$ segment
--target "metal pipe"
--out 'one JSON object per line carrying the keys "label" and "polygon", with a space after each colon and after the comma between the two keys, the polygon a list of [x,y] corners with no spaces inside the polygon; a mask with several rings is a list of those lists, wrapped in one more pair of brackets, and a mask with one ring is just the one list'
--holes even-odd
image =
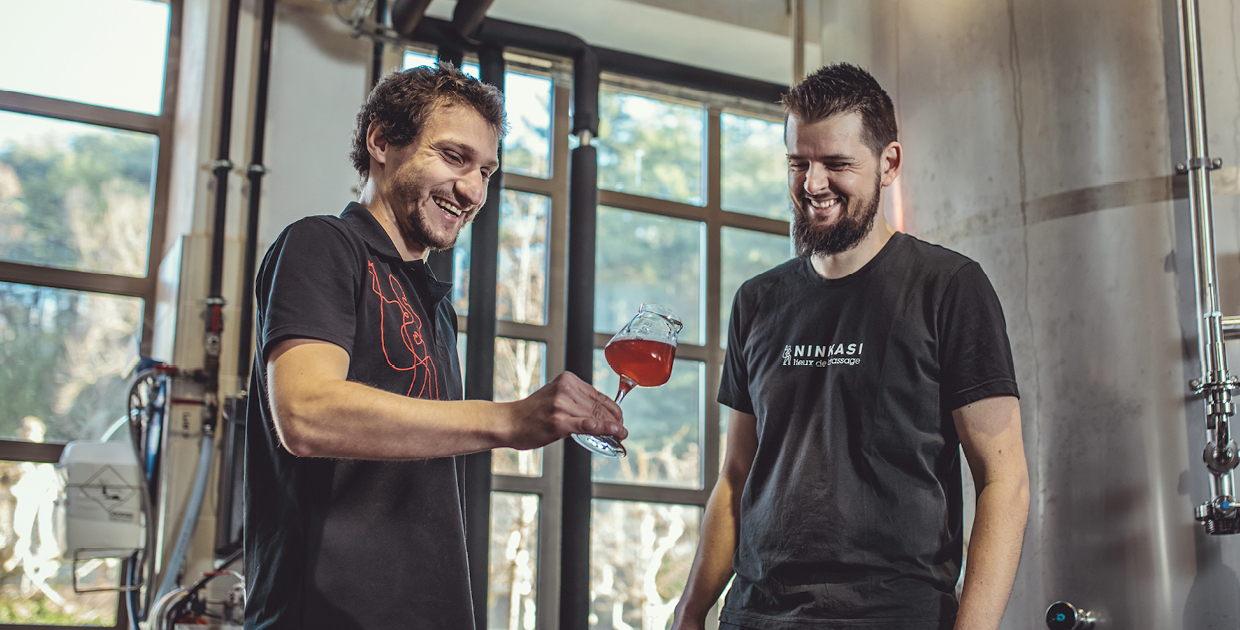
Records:
{"label": "metal pipe", "polygon": [[467,38],[471,37],[483,21],[486,13],[494,0],[458,0],[454,9],[452,23],[461,36]]}
{"label": "metal pipe", "polygon": [[213,222],[209,264],[209,285],[204,316],[206,327],[203,338],[205,389],[201,420],[205,431],[213,426],[218,413],[220,358],[224,325],[223,309],[227,302],[222,294],[227,206],[228,176],[234,164],[229,159],[237,45],[237,35],[240,12],[240,0],[230,0],[228,6],[223,74],[220,105],[220,123],[216,158],[211,165],[215,178]]}
{"label": "metal pipe", "polygon": [[1221,323],[1224,339],[1240,339],[1240,316],[1232,316],[1230,317],[1224,317],[1221,319]]}
{"label": "metal pipe", "polygon": [[805,75],[805,0],[791,0],[792,28],[792,70],[791,85],[799,84]]}
{"label": "metal pipe", "polygon": [[669,83],[682,87],[753,100],[764,103],[778,103],[789,86],[742,77],[617,50],[600,47],[592,47],[598,57],[600,70],[648,80]]}
{"label": "metal pipe", "polygon": [[220,102],[220,126],[218,132],[216,159],[212,166],[215,178],[215,193],[209,285],[209,297],[222,298],[223,255],[224,251],[228,174],[233,165],[230,160],[231,123],[235,77],[235,67],[240,7],[240,0],[230,0],[228,6],[224,63]]}
{"label": "metal pipe", "polygon": [[150,628],[153,630],[171,630],[171,626],[167,617],[168,612],[171,610],[178,598],[184,598],[188,591],[188,587],[179,587],[162,596],[154,606],[152,611]]}
{"label": "metal pipe", "polygon": [[164,569],[161,585],[156,598],[162,598],[173,591],[188,553],[189,547],[200,513],[204,498],[214,452],[214,435],[205,431],[201,438],[198,468],[191,494],[174,548],[168,564]]}
{"label": "metal pipe", "polygon": [[[501,166],[489,181],[486,201],[473,223],[470,249],[468,333],[465,363],[465,398],[475,400],[490,400],[494,399],[495,342],[497,333],[496,296],[500,219],[500,203],[503,185],[501,144],[500,156]],[[484,451],[467,456],[464,476],[465,494],[466,541],[474,609],[474,624],[476,628],[488,628],[487,617],[490,534],[490,507],[492,484],[492,451]],[[504,92],[505,63],[502,49],[488,46],[479,51],[480,79]]]}
{"label": "metal pipe", "polygon": [[1230,417],[1235,413],[1231,391],[1237,384],[1228,372],[1217,283],[1212,202],[1209,171],[1213,164],[1208,153],[1200,37],[1198,0],[1180,0],[1181,56],[1183,71],[1188,158],[1183,170],[1188,176],[1197,289],[1199,351],[1202,373],[1192,384],[1195,390],[1202,392],[1206,399],[1207,442],[1203,457],[1212,476],[1211,501],[1198,507],[1196,516],[1211,534],[1240,533],[1240,517],[1234,504],[1234,469],[1240,460],[1229,430]]}
{"label": "metal pipe", "polygon": [[252,138],[250,163],[246,170],[249,184],[246,232],[239,319],[238,382],[243,390],[248,388],[253,327],[254,283],[256,270],[257,244],[261,199],[262,179],[268,171],[263,164],[271,59],[275,6],[275,0],[263,0],[262,10],[259,58],[255,90],[254,128]]}
{"label": "metal pipe", "polygon": [[475,35],[478,41],[502,47],[514,47],[567,56],[573,59],[573,85],[574,115],[571,133],[576,134],[586,130],[594,136],[598,136],[598,92],[597,88],[599,69],[596,51],[581,38],[564,32],[487,18],[483,20]]}
{"label": "metal pipe", "polygon": [[[583,132],[581,145],[572,151],[571,162],[567,311],[573,315],[567,320],[565,368],[587,382],[592,382],[594,343],[595,242],[598,198],[597,179],[597,149],[589,143],[588,132]],[[590,453],[571,440],[564,440],[562,503],[562,530],[560,628],[564,630],[585,630],[589,624],[589,565],[592,486]]]}
{"label": "metal pipe", "polygon": [[[373,90],[383,75],[383,59],[385,51],[385,42],[381,39],[377,38],[373,41],[372,52],[370,90]],[[375,9],[375,23],[382,24],[384,20],[386,11],[386,0],[378,0]]]}
{"label": "metal pipe", "polygon": [[434,44],[473,50],[480,44],[522,49],[569,57],[574,60],[573,120],[571,132],[575,135],[588,130],[592,137],[598,136],[598,91],[591,87],[597,85],[599,71],[614,72],[644,79],[674,83],[681,86],[770,103],[778,102],[789,86],[741,77],[696,67],[591,45],[578,37],[559,31],[489,18],[485,18],[471,41],[463,39],[449,22],[428,17],[420,20],[408,39]]}

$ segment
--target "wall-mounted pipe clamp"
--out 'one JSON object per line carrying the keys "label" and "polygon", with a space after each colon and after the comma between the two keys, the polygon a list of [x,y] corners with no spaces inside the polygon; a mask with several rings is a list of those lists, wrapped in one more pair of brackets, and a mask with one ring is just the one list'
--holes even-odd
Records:
{"label": "wall-mounted pipe clamp", "polygon": [[1223,164],[1222,158],[1197,157],[1187,161],[1187,163],[1183,162],[1178,163],[1174,166],[1177,174],[1186,174],[1191,170],[1195,170],[1203,168],[1210,170],[1216,170],[1221,168]]}

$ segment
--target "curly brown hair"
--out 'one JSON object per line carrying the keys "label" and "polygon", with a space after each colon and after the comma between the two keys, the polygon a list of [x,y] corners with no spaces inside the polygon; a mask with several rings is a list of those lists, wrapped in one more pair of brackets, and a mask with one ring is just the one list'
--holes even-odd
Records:
{"label": "curly brown hair", "polygon": [[366,137],[371,122],[378,123],[388,141],[398,147],[412,143],[435,108],[456,105],[467,105],[475,109],[502,139],[507,129],[502,92],[465,74],[448,62],[440,61],[437,66],[422,66],[392,73],[383,78],[371,92],[365,105],[359,110],[352,138],[351,162],[364,182],[369,177],[370,159]]}
{"label": "curly brown hair", "polygon": [[786,113],[805,123],[814,123],[838,114],[857,113],[861,115],[866,145],[878,156],[889,144],[896,141],[898,133],[893,104],[890,98],[871,74],[856,66],[844,62],[824,67],[807,77],[781,98]]}

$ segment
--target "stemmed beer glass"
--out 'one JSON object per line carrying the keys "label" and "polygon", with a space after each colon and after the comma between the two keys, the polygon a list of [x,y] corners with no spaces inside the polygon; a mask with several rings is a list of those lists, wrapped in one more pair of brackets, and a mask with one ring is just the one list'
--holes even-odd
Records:
{"label": "stemmed beer glass", "polygon": [[[616,404],[620,403],[634,386],[652,387],[662,385],[669,380],[674,360],[678,332],[682,329],[682,323],[670,309],[655,303],[642,303],[638,313],[605,345],[605,356],[610,366],[620,376],[619,390],[615,398]],[[626,450],[618,440],[610,436],[597,436],[585,434],[573,434],[574,439],[592,452],[608,457],[621,457],[626,455]]]}

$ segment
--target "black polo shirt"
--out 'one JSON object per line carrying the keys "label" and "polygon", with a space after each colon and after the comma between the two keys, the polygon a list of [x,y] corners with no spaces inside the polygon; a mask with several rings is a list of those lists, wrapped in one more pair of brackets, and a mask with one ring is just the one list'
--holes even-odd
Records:
{"label": "black polo shirt", "polygon": [[280,444],[272,421],[266,376],[267,355],[282,339],[311,338],[335,344],[350,353],[349,380],[399,394],[431,400],[460,400],[463,392],[456,349],[456,314],[447,298],[451,284],[437,281],[423,261],[403,262],[386,232],[364,206],[352,202],[339,217],[311,216],[289,226],[269,249],[256,279],[256,351],[247,418],[245,551],[247,586],[246,628],[329,628],[334,630],[400,628],[473,628],[473,622],[464,537],[463,456],[399,462],[294,457]]}

